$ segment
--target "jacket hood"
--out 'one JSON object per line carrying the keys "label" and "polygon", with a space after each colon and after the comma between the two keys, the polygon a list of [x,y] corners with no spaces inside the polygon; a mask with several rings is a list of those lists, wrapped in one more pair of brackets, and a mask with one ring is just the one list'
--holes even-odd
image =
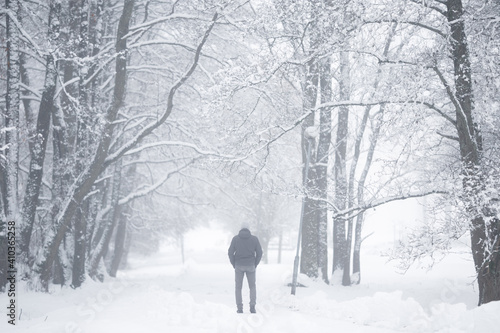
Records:
{"label": "jacket hood", "polygon": [[251,233],[248,228],[244,228],[240,230],[238,236],[241,238],[249,238],[251,235]]}

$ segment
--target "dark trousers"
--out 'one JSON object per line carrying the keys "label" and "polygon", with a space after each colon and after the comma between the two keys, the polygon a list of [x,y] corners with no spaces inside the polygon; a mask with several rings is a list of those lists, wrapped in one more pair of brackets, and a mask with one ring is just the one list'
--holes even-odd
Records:
{"label": "dark trousers", "polygon": [[244,275],[246,274],[247,279],[250,291],[250,305],[255,307],[256,301],[256,270],[255,266],[243,266],[235,265],[235,290],[236,304],[239,309],[242,309],[243,305],[242,298],[242,288]]}

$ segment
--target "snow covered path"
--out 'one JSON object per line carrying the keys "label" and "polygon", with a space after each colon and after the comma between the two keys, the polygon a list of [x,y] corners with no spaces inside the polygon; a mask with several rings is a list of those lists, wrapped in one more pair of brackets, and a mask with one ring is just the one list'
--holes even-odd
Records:
{"label": "snow covered path", "polygon": [[[151,258],[136,258],[131,261],[131,268],[105,283],[88,282],[81,290],[65,288],[46,294],[20,291],[18,301],[23,311],[16,327],[7,324],[5,319],[0,322],[0,332],[59,332],[126,333],[130,332],[209,333],[233,333],[374,332],[498,332],[496,317],[500,310],[500,303],[489,304],[480,308],[475,308],[476,295],[467,276],[468,263],[459,257],[451,257],[430,273],[416,271],[404,276],[391,272],[389,267],[384,267],[384,259],[366,254],[363,281],[361,285],[348,288],[313,282],[309,288],[298,288],[296,296],[290,296],[290,288],[286,286],[291,269],[290,260],[293,254],[288,252],[286,264],[259,265],[257,275],[258,297],[257,314],[249,314],[247,305],[243,315],[235,313],[233,271],[226,258],[226,241],[187,251],[185,264],[179,264],[179,254],[167,248]],[[248,289],[245,284],[244,299],[248,301]],[[5,296],[0,295],[4,305]]]}

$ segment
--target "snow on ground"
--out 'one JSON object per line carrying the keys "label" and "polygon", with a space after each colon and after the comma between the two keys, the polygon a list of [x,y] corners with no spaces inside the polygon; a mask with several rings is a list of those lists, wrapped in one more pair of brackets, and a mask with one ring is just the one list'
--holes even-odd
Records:
{"label": "snow on ground", "polygon": [[[119,272],[119,277],[102,283],[87,281],[83,288],[76,290],[69,288],[56,288],[49,294],[29,292],[19,285],[18,305],[23,309],[16,327],[9,326],[5,317],[0,322],[0,332],[44,332],[51,333],[90,332],[94,333],[105,332],[233,333],[356,332],[380,333],[397,332],[498,332],[496,317],[500,310],[500,301],[476,308],[477,292],[473,284],[473,267],[466,253],[457,253],[449,256],[430,271],[414,267],[404,275],[398,274],[376,246],[364,248],[362,284],[352,287],[328,286],[323,283],[303,280],[310,285],[306,288],[297,288],[296,296],[290,295],[289,281],[293,264],[293,251],[283,253],[283,264],[275,264],[276,252],[270,252],[270,264],[258,266],[257,277],[258,297],[257,314],[249,314],[247,305],[244,314],[236,314],[234,302],[234,272],[228,261],[226,251],[232,235],[217,230],[205,228],[189,233],[185,240],[186,262],[182,265],[180,251],[174,246],[165,246],[159,254],[149,258],[132,258],[129,270]],[[1,294],[0,304],[7,304],[6,294]],[[248,289],[244,289],[244,296],[248,301]]]}

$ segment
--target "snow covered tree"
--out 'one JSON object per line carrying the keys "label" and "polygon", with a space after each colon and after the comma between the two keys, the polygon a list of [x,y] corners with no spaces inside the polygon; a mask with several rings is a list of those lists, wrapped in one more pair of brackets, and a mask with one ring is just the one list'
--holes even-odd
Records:
{"label": "snow covered tree", "polygon": [[[357,22],[350,14],[357,2],[333,2],[313,1],[302,3],[290,3],[286,1],[280,1],[275,4],[280,22],[283,27],[282,38],[290,41],[290,52],[294,60],[287,60],[293,64],[299,65],[300,76],[294,79],[299,81],[302,92],[302,112],[304,116],[301,122],[302,134],[302,144],[304,196],[302,234],[302,248],[301,271],[311,277],[321,277],[324,281],[328,281],[327,239],[328,204],[328,167],[330,152],[332,125],[332,106],[327,104],[333,100],[332,83],[332,54],[339,52],[344,47],[343,43],[347,35],[355,29]],[[305,167],[307,159],[311,166],[305,175]],[[322,103],[324,107],[316,107]],[[278,37],[271,35],[273,39]]]}
{"label": "snow covered tree", "polygon": [[450,54],[453,62],[454,88],[440,75],[450,99],[453,104],[456,117],[456,125],[462,168],[463,201],[470,220],[470,229],[472,253],[477,274],[479,289],[479,305],[493,301],[500,300],[500,259],[498,252],[500,234],[498,213],[495,203],[496,197],[488,193],[488,164],[483,153],[483,135],[478,125],[478,116],[476,111],[468,35],[466,31],[465,10],[461,0],[447,0],[446,5],[446,17],[450,31]]}
{"label": "snow covered tree", "polygon": [[[20,230],[20,252],[27,258],[29,255],[29,246],[35,222],[35,215],[41,189],[47,143],[49,139],[49,132],[51,120],[51,115],[55,104],[54,99],[57,78],[56,61],[52,53],[48,53],[45,58],[45,75],[44,88],[39,106],[36,127],[33,140],[33,147],[31,151],[30,167],[27,182],[22,209],[22,222]],[[53,44],[56,49],[57,39],[59,34],[61,6],[58,2],[51,2],[48,17],[48,42]]]}
{"label": "snow covered tree", "polygon": [[6,21],[5,27],[6,49],[6,79],[5,110],[3,118],[4,127],[2,131],[4,136],[2,144],[2,160],[0,166],[0,173],[2,173],[2,194],[3,212],[7,220],[16,220],[18,213],[18,181],[19,159],[19,125],[20,103],[20,82],[19,39],[20,35],[19,28],[16,24],[16,19],[19,9],[19,0],[5,0],[5,7],[6,11],[4,16]]}
{"label": "snow covered tree", "polygon": [[[495,98],[491,98],[491,91],[496,89],[494,84],[484,79],[485,67],[497,71],[487,64],[493,59],[498,59],[498,55],[490,52],[491,47],[487,44],[495,40],[490,33],[489,26],[494,17],[488,16],[485,12],[498,10],[498,4],[489,2],[483,6],[475,1],[448,0],[442,1],[419,2],[415,1],[398,3],[396,7],[388,3],[386,9],[397,8],[398,13],[387,10],[382,14],[369,20],[377,24],[396,22],[400,25],[413,28],[420,40],[432,40],[417,49],[412,44],[412,49],[421,51],[412,55],[407,52],[406,59],[384,60],[413,72],[415,91],[431,98],[419,96],[419,102],[429,110],[442,117],[443,126],[435,132],[445,140],[442,148],[453,147],[458,152],[453,159],[448,160],[450,170],[458,169],[460,172],[448,174],[449,179],[453,179],[452,184],[443,182],[452,197],[459,198],[458,202],[463,214],[459,217],[466,228],[462,228],[462,233],[449,225],[439,230],[447,236],[441,238],[445,243],[459,236],[466,230],[470,233],[472,254],[476,270],[480,294],[479,305],[499,299],[496,240],[498,236],[497,222],[496,191],[491,192],[491,184],[496,182],[490,161],[497,154],[494,148],[498,142],[496,137],[489,135],[491,125],[497,121],[491,110]],[[441,174],[436,167],[435,175]]]}
{"label": "snow covered tree", "polygon": [[[39,274],[42,289],[47,289],[50,282],[65,284],[71,279],[73,287],[79,287],[87,273],[84,267],[88,264],[94,276],[108,248],[117,225],[119,230],[115,245],[116,253],[112,265],[115,276],[127,224],[119,223],[128,203],[149,192],[122,185],[128,183],[121,173],[133,171],[134,167],[122,171],[123,157],[163,124],[172,112],[174,96],[196,69],[204,46],[223,6],[204,5],[198,9],[187,4],[172,3],[169,11],[164,11],[164,4],[153,2],[127,1],[113,5],[100,1],[77,0],[64,2],[54,0],[47,3],[36,3],[39,13],[36,17],[18,1],[6,1],[6,10],[1,12],[6,21],[4,33],[8,40],[7,92],[1,120],[2,148],[1,174],[2,204],[2,219],[15,219],[18,205],[13,202],[21,194],[20,250],[24,266],[23,273],[34,282]],[[126,88],[134,70],[127,72],[127,66],[140,58],[140,53],[133,53],[139,49],[145,50],[148,46],[167,45],[172,49],[185,50],[179,61],[163,60],[172,61],[171,68],[186,68],[186,71],[173,70],[167,83],[171,88],[164,93],[162,117],[143,117],[126,113]],[[184,26],[171,31],[178,37],[181,30],[189,33],[193,46],[181,43],[172,43],[167,40],[145,41],[140,40],[153,37],[163,22],[183,22]],[[18,130],[26,130],[33,135],[19,147]],[[17,158],[20,150],[30,153],[30,158],[25,160],[29,166],[21,165]],[[19,122],[20,96],[23,92],[24,124]],[[26,177],[18,178],[19,170],[26,170]],[[44,81],[36,74],[38,70],[45,72]],[[96,248],[89,249],[92,239],[97,243]],[[24,58],[19,56],[19,44],[22,48]],[[18,183],[20,189],[25,188],[25,194],[18,193]],[[35,105],[39,108],[34,116],[32,109]],[[158,184],[148,190],[154,191]]]}

